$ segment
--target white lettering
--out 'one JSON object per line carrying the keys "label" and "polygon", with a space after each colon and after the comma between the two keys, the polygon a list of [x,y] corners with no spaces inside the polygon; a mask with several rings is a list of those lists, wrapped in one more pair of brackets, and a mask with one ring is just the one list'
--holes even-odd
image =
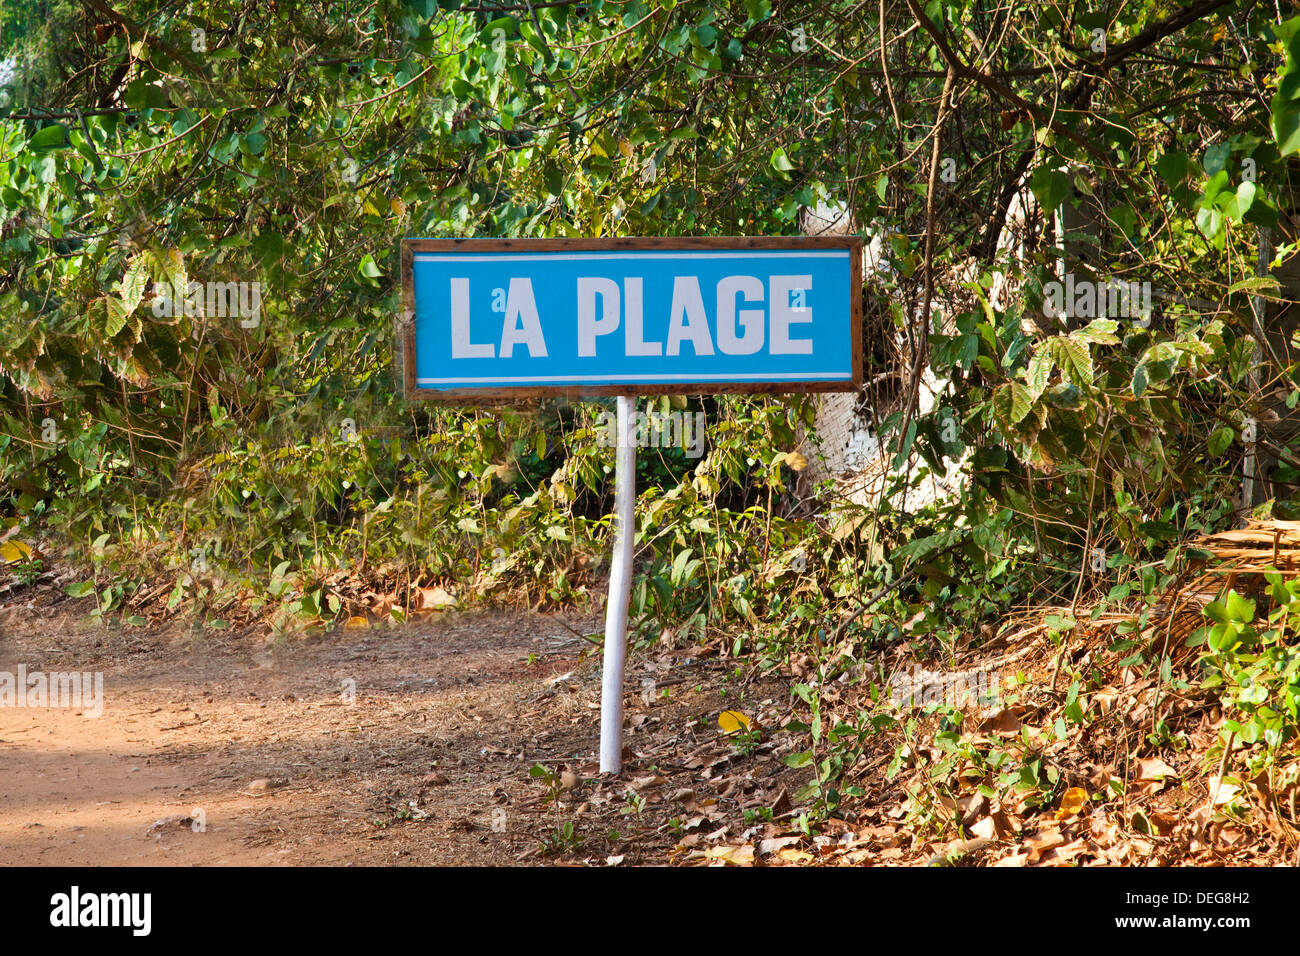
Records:
{"label": "white lettering", "polygon": [[493,358],[495,350],[491,343],[477,344],[471,342],[470,329],[469,279],[462,277],[450,278],[451,318],[451,342],[453,359],[470,358]]}
{"label": "white lettering", "polygon": [[670,356],[679,355],[683,339],[690,340],[696,356],[713,355],[714,351],[702,300],[698,279],[692,276],[677,276],[674,283],[666,353]]}
{"label": "white lettering", "polygon": [[[808,275],[771,276],[769,280],[771,325],[771,354],[812,354],[812,340],[790,338],[790,325],[812,323],[812,308],[802,304],[812,287],[812,277]],[[800,305],[790,306],[791,292],[798,290],[804,292],[806,296],[800,296]]]}

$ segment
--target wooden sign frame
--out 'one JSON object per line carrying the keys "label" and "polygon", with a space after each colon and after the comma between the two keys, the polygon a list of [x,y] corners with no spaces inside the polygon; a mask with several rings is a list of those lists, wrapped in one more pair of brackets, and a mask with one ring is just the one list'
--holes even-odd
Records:
{"label": "wooden sign frame", "polygon": [[[562,397],[577,400],[588,397],[636,395],[751,393],[843,392],[859,390],[862,383],[862,237],[731,237],[488,239],[403,239],[401,247],[401,273],[403,289],[403,312],[398,326],[401,338],[403,383],[406,398],[449,404],[495,404],[530,397]],[[527,386],[502,388],[436,389],[420,387],[417,383],[413,265],[416,252],[549,252],[719,250],[740,251],[747,249],[795,251],[847,250],[850,254],[850,310],[852,380],[836,381],[799,381],[712,383],[638,383],[580,386]]]}

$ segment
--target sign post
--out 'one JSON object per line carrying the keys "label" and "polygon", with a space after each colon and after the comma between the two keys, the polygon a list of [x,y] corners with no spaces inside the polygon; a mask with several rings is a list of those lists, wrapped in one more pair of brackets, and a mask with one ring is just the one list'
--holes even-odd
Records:
{"label": "sign post", "polygon": [[457,404],[488,404],[521,398],[618,396],[614,538],[603,656],[600,772],[619,772],[622,765],[623,681],[635,535],[636,395],[856,391],[861,385],[861,239],[857,237],[769,238],[682,238],[640,239],[407,239],[402,244],[403,312],[400,328],[406,397]]}
{"label": "sign post", "polygon": [[614,539],[606,617],[602,680],[600,759],[600,772],[620,772],[622,764],[623,685],[627,639],[627,613],[630,596],[635,536],[636,450],[634,428],[635,396],[619,396],[617,400],[617,441],[615,479]]}

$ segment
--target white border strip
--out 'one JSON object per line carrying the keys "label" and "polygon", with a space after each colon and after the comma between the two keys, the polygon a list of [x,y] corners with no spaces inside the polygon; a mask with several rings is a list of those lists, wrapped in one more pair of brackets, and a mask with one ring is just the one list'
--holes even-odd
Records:
{"label": "white border strip", "polygon": [[485,254],[451,253],[414,253],[413,262],[505,262],[528,261],[589,261],[658,259],[663,260],[676,260],[782,258],[847,260],[851,257],[849,251],[813,252],[783,251],[754,252],[700,253],[624,252],[574,254],[540,252],[523,254],[507,253]]}
{"label": "white border strip", "polygon": [[784,372],[780,373],[692,374],[676,374],[580,375],[527,376],[432,378],[417,378],[417,385],[444,385],[467,384],[489,385],[513,383],[523,384],[559,382],[592,382],[615,385],[631,382],[670,383],[770,381],[793,382],[812,380],[852,381],[852,372]]}

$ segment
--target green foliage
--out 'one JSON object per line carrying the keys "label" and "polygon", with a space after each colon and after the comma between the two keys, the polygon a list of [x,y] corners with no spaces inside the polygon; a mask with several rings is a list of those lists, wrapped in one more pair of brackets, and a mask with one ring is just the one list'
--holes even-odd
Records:
{"label": "green foliage", "polygon": [[[277,609],[277,622],[333,626],[351,613],[339,576],[367,573],[394,589],[455,582],[478,595],[581,602],[605,552],[612,454],[597,441],[596,407],[553,403],[486,413],[404,407],[396,381],[400,237],[795,234],[802,208],[842,201],[881,238],[882,260],[864,295],[866,380],[882,447],[899,454],[880,504],[817,517],[795,484],[811,402],[704,397],[688,407],[708,414],[708,451],[698,462],[676,449],[640,455],[636,640],[675,636],[754,656],[767,670],[813,651],[821,682],[798,685],[809,799],[824,813],[854,794],[843,778],[881,724],[878,711],[844,717],[821,703],[822,686],[861,665],[871,649],[904,640],[941,655],[1037,590],[1090,589],[1149,610],[1177,562],[1179,541],[1230,520],[1246,426],[1268,397],[1255,378],[1252,307],[1280,287],[1255,275],[1258,227],[1283,229],[1300,135],[1300,18],[1279,23],[1269,3],[1171,25],[1169,4],[925,3],[921,23],[909,5],[828,3],[467,5],[417,0],[275,4],[52,1],[7,5],[0,14],[0,58],[17,57],[0,134],[0,519],[69,546],[90,570],[70,593],[95,597],[99,615],[120,614],[144,584],[164,575],[172,604],[213,617],[236,600]],[[1042,205],[1101,209],[1094,252],[1108,275],[1153,285],[1161,294],[1155,314],[1059,321],[1049,308],[1062,238],[1041,223],[1014,252],[997,244],[1015,194]],[[1288,737],[1291,724],[1268,638],[1236,620],[1255,643],[1212,648],[1224,687],[1256,680],[1234,698],[1242,734]],[[194,284],[257,283],[256,317],[161,306],[186,301]],[[1057,784],[1041,761],[966,753],[960,757],[1048,794]],[[908,506],[908,495],[956,461],[967,483],[949,501]],[[933,408],[915,403],[916,371],[926,364],[941,383]],[[1300,395],[1292,366],[1271,368],[1266,389]],[[932,143],[957,177],[930,184]],[[1284,455],[1279,480],[1300,478],[1296,457]],[[1103,552],[1102,571],[1086,570],[1090,550]]]}
{"label": "green foliage", "polygon": [[1245,748],[1246,773],[1251,777],[1274,765],[1285,744],[1293,743],[1300,728],[1300,656],[1295,649],[1295,619],[1300,610],[1300,583],[1269,573],[1267,594],[1271,607],[1262,626],[1257,626],[1258,603],[1231,590],[1204,610],[1211,622],[1187,639],[1190,646],[1202,647],[1202,660],[1206,670],[1203,686],[1213,691],[1222,702],[1226,713],[1221,732],[1225,746],[1231,747],[1234,740]]}

